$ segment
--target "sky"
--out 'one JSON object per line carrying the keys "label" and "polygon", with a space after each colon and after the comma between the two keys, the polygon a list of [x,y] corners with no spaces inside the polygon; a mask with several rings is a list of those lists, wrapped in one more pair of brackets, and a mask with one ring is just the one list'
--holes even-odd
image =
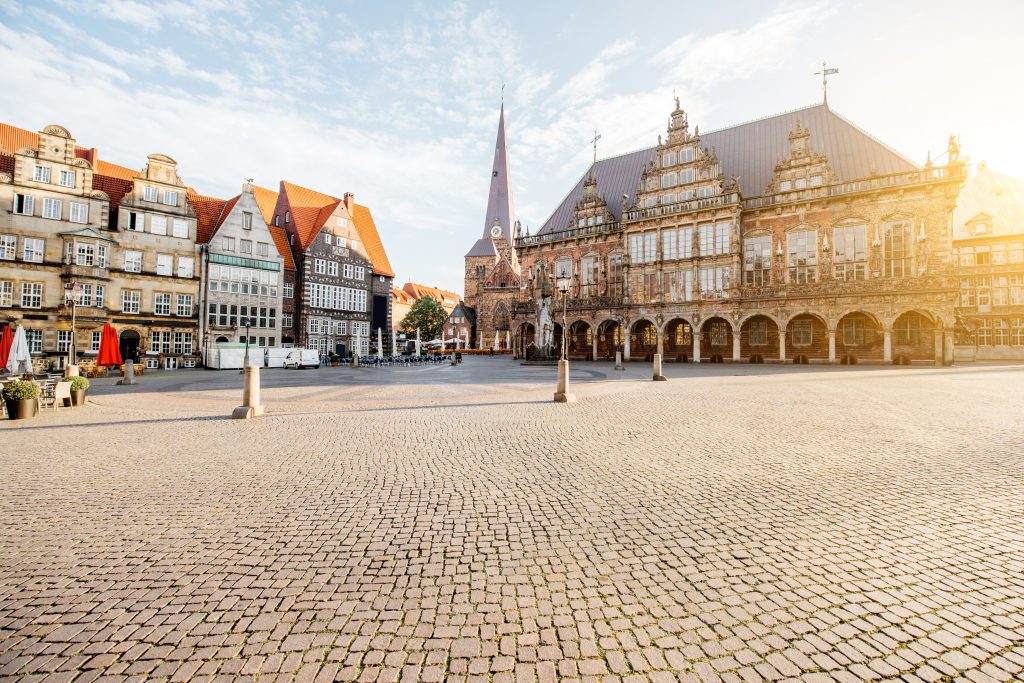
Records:
{"label": "sky", "polygon": [[534,233],[591,163],[593,131],[600,131],[599,158],[655,145],[678,95],[692,125],[707,131],[810,105],[822,99],[821,61],[841,70],[829,83],[830,107],[919,164],[945,150],[949,134],[960,134],[963,154],[1000,172],[1024,178],[1024,90],[1018,69],[1024,1],[829,0],[782,2],[532,2],[293,2],[282,0],[0,0],[0,120],[31,130],[58,123],[110,162],[141,169],[148,153],[161,152],[177,159],[183,180],[204,194],[228,198],[238,193],[246,176],[275,191],[281,178],[340,198],[347,191],[372,210],[399,284],[408,280],[462,292],[463,256],[484,231],[487,194],[503,82],[514,197],[519,220]]}

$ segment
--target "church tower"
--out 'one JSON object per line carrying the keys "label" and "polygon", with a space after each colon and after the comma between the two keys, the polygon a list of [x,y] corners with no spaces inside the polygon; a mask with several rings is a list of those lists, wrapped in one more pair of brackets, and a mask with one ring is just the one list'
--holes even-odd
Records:
{"label": "church tower", "polygon": [[506,141],[504,111],[502,102],[492,165],[488,198],[482,233],[465,256],[464,297],[466,304],[475,310],[479,332],[492,342],[494,332],[504,332],[508,328],[503,316],[519,288],[519,265],[515,250],[515,240],[519,235],[519,225],[516,219],[512,192],[510,168]]}

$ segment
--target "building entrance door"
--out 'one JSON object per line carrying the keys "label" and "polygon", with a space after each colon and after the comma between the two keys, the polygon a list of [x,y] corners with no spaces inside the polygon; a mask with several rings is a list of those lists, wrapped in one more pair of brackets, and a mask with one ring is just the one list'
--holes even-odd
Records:
{"label": "building entrance door", "polygon": [[129,361],[138,362],[139,358],[140,335],[136,332],[132,330],[125,330],[121,332],[119,339],[119,345],[123,363]]}

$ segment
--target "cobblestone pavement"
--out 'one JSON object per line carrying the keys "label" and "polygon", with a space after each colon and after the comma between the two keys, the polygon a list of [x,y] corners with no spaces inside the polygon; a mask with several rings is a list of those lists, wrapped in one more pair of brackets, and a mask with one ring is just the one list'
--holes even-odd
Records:
{"label": "cobblestone pavement", "polygon": [[269,415],[247,422],[223,419],[239,400],[237,373],[185,372],[146,377],[131,390],[97,382],[87,406],[0,427],[0,679],[25,681],[116,680],[491,681],[1022,680],[1024,672],[1024,368],[768,368],[753,366],[669,366],[670,382],[650,383],[647,364],[617,374],[606,364],[575,364],[577,405],[552,404],[554,368],[522,368],[507,359],[472,358],[460,367],[383,370],[270,371],[264,375]]}

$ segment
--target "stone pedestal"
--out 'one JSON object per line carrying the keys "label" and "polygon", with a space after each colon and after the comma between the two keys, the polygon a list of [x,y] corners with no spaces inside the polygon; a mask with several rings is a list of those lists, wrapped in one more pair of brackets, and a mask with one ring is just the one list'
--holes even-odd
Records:
{"label": "stone pedestal", "polygon": [[576,398],[573,394],[569,392],[569,360],[563,359],[558,362],[558,369],[556,390],[554,396],[554,402],[563,403],[571,403],[576,402]]}
{"label": "stone pedestal", "polygon": [[233,419],[249,419],[264,414],[264,407],[261,402],[260,391],[260,371],[259,367],[246,366],[244,370],[243,397],[242,405],[234,409],[232,416]]}
{"label": "stone pedestal", "polygon": [[667,381],[667,378],[662,373],[662,354],[659,353],[654,355],[653,366],[653,381]]}
{"label": "stone pedestal", "polygon": [[619,371],[624,371],[624,368],[622,364],[622,351],[617,350],[615,354],[615,365],[614,370]]}
{"label": "stone pedestal", "polygon": [[65,368],[66,372],[64,376],[71,377],[79,376],[80,374],[78,365],[70,365]]}
{"label": "stone pedestal", "polygon": [[125,374],[123,378],[117,382],[120,385],[132,385],[136,384],[134,377],[134,361],[129,361],[125,363]]}

